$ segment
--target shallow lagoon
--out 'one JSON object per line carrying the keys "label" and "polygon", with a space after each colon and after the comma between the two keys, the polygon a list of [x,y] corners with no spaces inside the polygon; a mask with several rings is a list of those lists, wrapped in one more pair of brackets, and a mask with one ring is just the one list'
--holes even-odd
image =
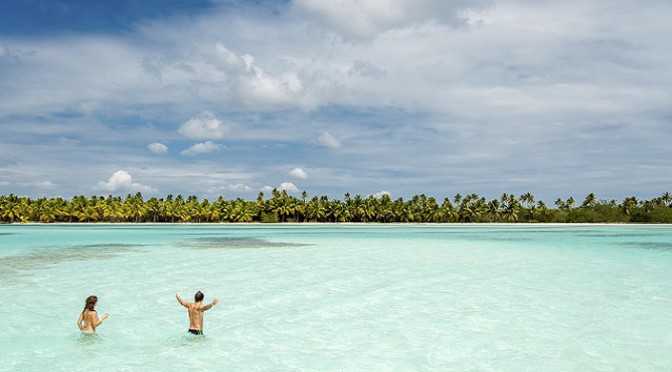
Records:
{"label": "shallow lagoon", "polygon": [[[530,370],[672,370],[672,226],[542,225],[141,225],[98,225],[0,226],[0,338],[2,342],[0,370],[172,370],[186,368],[221,370]],[[217,296],[221,303],[205,315],[205,337],[188,336],[186,311],[173,299],[176,291],[191,299],[195,290],[203,290],[208,301]],[[112,313],[93,338],[80,335],[74,323],[88,294],[99,296],[98,311]]]}

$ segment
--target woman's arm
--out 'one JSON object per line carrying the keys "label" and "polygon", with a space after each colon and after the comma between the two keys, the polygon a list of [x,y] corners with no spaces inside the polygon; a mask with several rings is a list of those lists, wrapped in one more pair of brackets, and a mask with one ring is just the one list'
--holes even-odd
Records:
{"label": "woman's arm", "polygon": [[103,314],[103,315],[99,320],[97,314],[98,313],[93,312],[93,317],[92,322],[94,325],[94,327],[98,327],[109,315],[107,312]]}
{"label": "woman's arm", "polygon": [[79,316],[77,321],[77,325],[80,330],[84,330],[84,326],[82,325],[83,319],[83,311]]}

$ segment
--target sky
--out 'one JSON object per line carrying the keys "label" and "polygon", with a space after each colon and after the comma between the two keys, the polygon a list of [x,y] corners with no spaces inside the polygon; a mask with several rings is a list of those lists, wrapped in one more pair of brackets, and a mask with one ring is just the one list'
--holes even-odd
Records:
{"label": "sky", "polygon": [[531,193],[550,204],[557,198],[581,199],[591,192],[604,201],[632,196],[648,199],[672,190],[672,135],[672,2],[665,0],[293,0],[150,0],[145,1],[31,0],[0,0],[0,193],[27,196],[122,195],[140,192],[146,197],[173,194],[250,199],[276,188],[297,196],[302,192],[342,199],[345,193],[362,196],[388,194],[394,199],[421,193],[438,198],[475,193],[490,199],[506,193]]}

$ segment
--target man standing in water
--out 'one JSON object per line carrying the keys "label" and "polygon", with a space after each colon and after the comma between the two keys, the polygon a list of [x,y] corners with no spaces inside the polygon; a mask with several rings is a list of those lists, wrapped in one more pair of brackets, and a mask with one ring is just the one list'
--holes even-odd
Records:
{"label": "man standing in water", "polygon": [[203,312],[208,310],[218,303],[218,301],[215,297],[211,304],[203,305],[204,294],[199,291],[195,295],[195,302],[191,303],[182,300],[179,293],[176,294],[177,301],[183,306],[187,308],[189,316],[190,322],[190,326],[188,332],[197,335],[203,335]]}

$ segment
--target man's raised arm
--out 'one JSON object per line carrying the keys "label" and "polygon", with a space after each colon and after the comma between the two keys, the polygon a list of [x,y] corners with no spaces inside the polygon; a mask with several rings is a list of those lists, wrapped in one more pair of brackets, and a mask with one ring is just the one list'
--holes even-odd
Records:
{"label": "man's raised arm", "polygon": [[176,293],[176,298],[179,303],[183,306],[186,307],[188,307],[188,303],[182,300],[179,293]]}
{"label": "man's raised arm", "polygon": [[208,310],[218,303],[218,300],[215,298],[211,304],[205,305],[202,307],[202,311],[204,311]]}

